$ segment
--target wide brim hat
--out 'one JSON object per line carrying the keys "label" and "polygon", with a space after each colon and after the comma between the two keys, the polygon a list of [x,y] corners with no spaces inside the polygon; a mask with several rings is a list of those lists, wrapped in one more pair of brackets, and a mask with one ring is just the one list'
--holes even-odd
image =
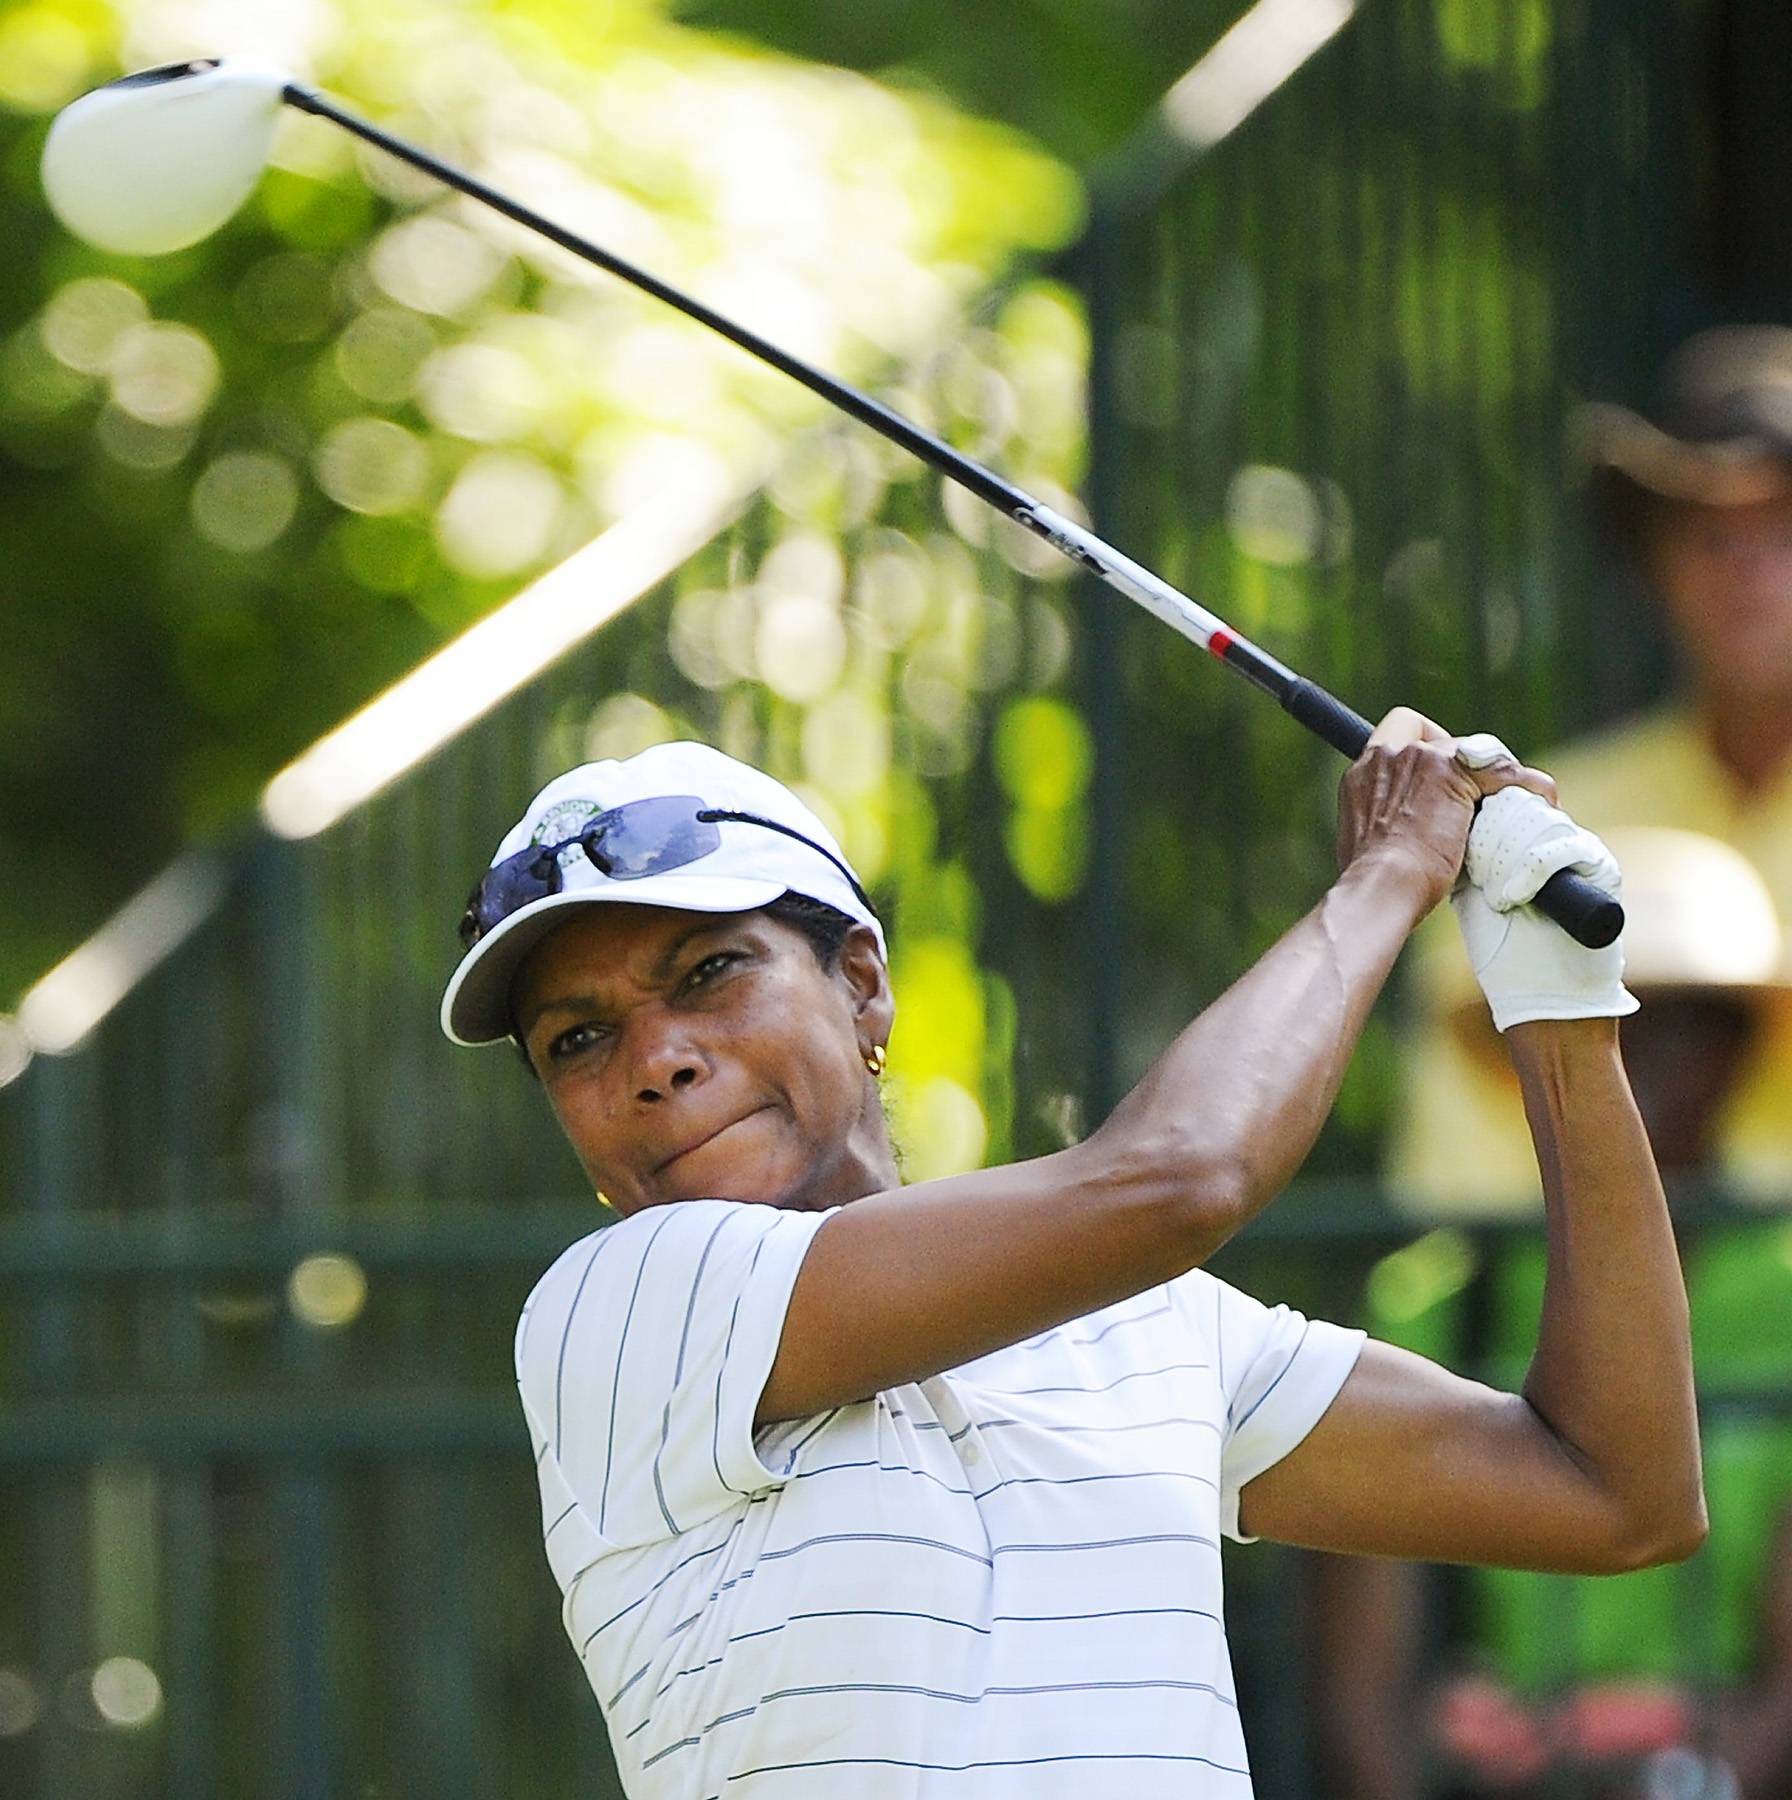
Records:
{"label": "wide brim hat", "polygon": [[512,988],[527,956],[577,909],[619,904],[721,914],[757,910],[792,892],[821,902],[872,930],[881,954],[887,954],[883,931],[833,834],[808,805],[775,778],[704,744],[681,742],[656,745],[625,760],[588,763],[557,777],[537,794],[490,859],[492,868],[530,847],[566,844],[599,815],[637,801],[686,796],[724,813],[753,815],[757,823],[727,819],[716,826],[718,846],[684,864],[630,879],[611,879],[572,846],[560,858],[562,888],[519,906],[476,939],[453,972],[441,1002],[441,1029],[456,1043],[472,1046],[501,1041],[513,1034]]}
{"label": "wide brim hat", "polygon": [[1664,366],[1657,414],[1653,420],[1627,407],[1604,402],[1582,405],[1569,417],[1569,460],[1594,519],[1622,538],[1632,530],[1642,508],[1654,500],[1737,507],[1792,495],[1792,327],[1774,325],[1722,326],[1701,332],[1682,345]]}

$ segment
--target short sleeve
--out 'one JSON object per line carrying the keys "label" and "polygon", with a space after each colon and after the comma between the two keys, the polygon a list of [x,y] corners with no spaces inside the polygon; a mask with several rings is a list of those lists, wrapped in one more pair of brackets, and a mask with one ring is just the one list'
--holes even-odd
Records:
{"label": "short sleeve", "polygon": [[650,1207],[573,1245],[543,1277],[526,1306],[517,1336],[517,1376],[539,1463],[553,1458],[570,1499],[603,1544],[614,1549],[645,1544],[689,1529],[781,1479],[762,1462],[754,1446],[753,1419],[779,1344],[790,1294],[809,1243],[829,1214],[788,1212],[765,1204],[704,1200]]}
{"label": "short sleeve", "polygon": [[1221,1525],[1226,1535],[1239,1542],[1253,1542],[1238,1529],[1239,1494],[1247,1484],[1283,1458],[1305,1438],[1335,1398],[1358,1358],[1366,1334],[1307,1317],[1283,1305],[1268,1307],[1215,1278],[1202,1277],[1211,1314],[1212,1347],[1224,1405],[1221,1463]]}

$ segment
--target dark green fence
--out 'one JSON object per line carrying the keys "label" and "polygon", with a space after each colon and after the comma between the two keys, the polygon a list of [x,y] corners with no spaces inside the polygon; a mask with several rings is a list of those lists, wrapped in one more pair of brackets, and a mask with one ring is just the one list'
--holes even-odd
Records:
{"label": "dark green fence", "polygon": [[[380,797],[304,843],[260,837],[224,858],[211,916],[68,1057],[43,1057],[0,1098],[6,1160],[0,1223],[0,1791],[32,1796],[492,1796],[528,1800],[608,1793],[602,1728],[559,1627],[508,1370],[513,1319],[535,1274],[596,1217],[526,1075],[501,1053],[452,1053],[433,1023],[465,886],[536,783],[573,760],[685,731],[762,760],[831,809],[891,917],[904,1019],[892,1052],[916,1157],[1033,1154],[1085,1124],[1166,1037],[1308,903],[1327,878],[1331,756],[1161,628],[1104,593],[1075,597],[1036,549],[844,428],[801,438],[766,495],[668,581]],[[1402,698],[1536,747],[1635,697],[1651,680],[1656,651],[1594,581],[1561,484],[1560,420],[1579,393],[1626,391],[1658,341],[1677,144],[1677,12],[1600,0],[1377,0],[1228,142],[1183,161],[1155,137],[1106,186],[1078,268],[1095,328],[1090,496],[1098,527],[1368,712]],[[1080,451],[1062,399],[1080,349],[1074,308],[1036,284],[992,307],[992,328],[912,377],[902,401],[1023,480],[1070,475]],[[1244,1246],[1231,1266],[1339,1313],[1388,1228],[1314,1252],[1318,1199],[1267,1252]],[[1391,1095],[1387,1027],[1376,1024],[1315,1167],[1332,1180],[1368,1174]],[[1303,1792],[1299,1723],[1266,1687],[1254,1745],[1266,1797]],[[1261,1561],[1240,1592],[1242,1679],[1287,1648],[1286,1614]]]}
{"label": "dark green fence", "polygon": [[[1636,702],[1658,673],[1659,654],[1643,613],[1597,578],[1564,476],[1563,422],[1577,398],[1632,395],[1685,309],[1681,215],[1692,17],[1685,9],[1582,0],[1483,6],[1447,0],[1371,0],[1331,44],[1234,134],[1200,155],[1153,130],[1111,172],[1084,258],[1094,346],[1091,503],[1098,528],[1367,714],[1411,703],[1462,729],[1492,729],[1534,754]],[[1099,742],[1092,916],[1102,937],[1097,1088],[1108,1095],[1137,1073],[1152,1046],[1300,913],[1331,867],[1328,802],[1336,760],[1253,694],[1167,642],[1155,622],[1091,602],[1088,677]],[[1361,1059],[1321,1166],[1364,1169],[1389,1100],[1384,1057]]]}
{"label": "dark green fence", "polygon": [[[207,916],[72,1055],[40,1057],[5,1095],[9,1169],[0,1227],[0,1553],[15,1577],[0,1588],[0,1792],[41,1795],[569,1797],[609,1792],[603,1728],[561,1633],[510,1365],[515,1315],[538,1273],[601,1217],[529,1076],[506,1051],[456,1052],[435,1025],[467,887],[536,785],[572,762],[676,734],[717,741],[800,783],[835,817],[891,920],[905,1008],[891,1067],[921,1168],[954,1135],[960,1161],[1060,1140],[1078,1040],[1057,1018],[1032,1054],[1016,1053],[1015,996],[1049,960],[1075,883],[1073,827],[1088,752],[1063,689],[1074,661],[1065,567],[1029,576],[1030,545],[942,502],[935,482],[828,427],[798,441],[767,493],[661,586],[378,798],[303,842],[267,836],[185,868]],[[1074,356],[1075,314],[1042,289],[1011,300],[1007,325],[916,376],[916,402],[968,436],[1011,355],[1038,355],[1041,330]],[[1017,1116],[1017,1070],[1033,1110]]]}

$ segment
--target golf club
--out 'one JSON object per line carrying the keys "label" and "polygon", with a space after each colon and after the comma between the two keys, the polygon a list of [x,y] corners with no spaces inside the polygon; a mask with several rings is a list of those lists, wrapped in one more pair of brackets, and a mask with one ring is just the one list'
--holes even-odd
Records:
{"label": "golf club", "polygon": [[[819,370],[652,275],[543,217],[500,191],[360,118],[270,66],[234,59],[204,59],[155,67],[122,78],[73,102],[54,122],[44,147],[43,178],[52,209],[72,231],[101,247],[126,254],[155,254],[185,248],[219,227],[249,196],[267,160],[281,103],[330,121],[678,310],[791,377],[958,483],[1202,647],[1276,700],[1296,721],[1353,760],[1365,748],[1373,728],[1361,715],[1230,628],[1222,619],[1091,533],[863,392]],[[1554,874],[1532,903],[1578,941],[1596,949],[1612,942],[1623,927],[1623,911],[1617,900],[1569,870]]]}

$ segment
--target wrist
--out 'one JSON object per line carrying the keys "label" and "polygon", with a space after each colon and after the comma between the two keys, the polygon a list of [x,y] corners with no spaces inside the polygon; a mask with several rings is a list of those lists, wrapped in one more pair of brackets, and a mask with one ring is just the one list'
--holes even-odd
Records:
{"label": "wrist", "polygon": [[1376,904],[1404,916],[1409,931],[1431,912],[1448,891],[1448,884],[1439,887],[1439,872],[1434,859],[1423,856],[1397,842],[1383,842],[1368,847],[1342,871],[1337,886],[1342,889],[1359,890],[1374,897]]}
{"label": "wrist", "polygon": [[1505,1029],[1502,1038],[1520,1085],[1539,1085],[1560,1092],[1583,1080],[1623,1080],[1623,1058],[1617,1047],[1617,1019],[1528,1019]]}
{"label": "wrist", "polygon": [[1502,1034],[1511,1060],[1520,1069],[1568,1069],[1585,1064],[1609,1064],[1619,1061],[1618,1017],[1593,1016],[1564,1019],[1534,1019],[1511,1025]]}

